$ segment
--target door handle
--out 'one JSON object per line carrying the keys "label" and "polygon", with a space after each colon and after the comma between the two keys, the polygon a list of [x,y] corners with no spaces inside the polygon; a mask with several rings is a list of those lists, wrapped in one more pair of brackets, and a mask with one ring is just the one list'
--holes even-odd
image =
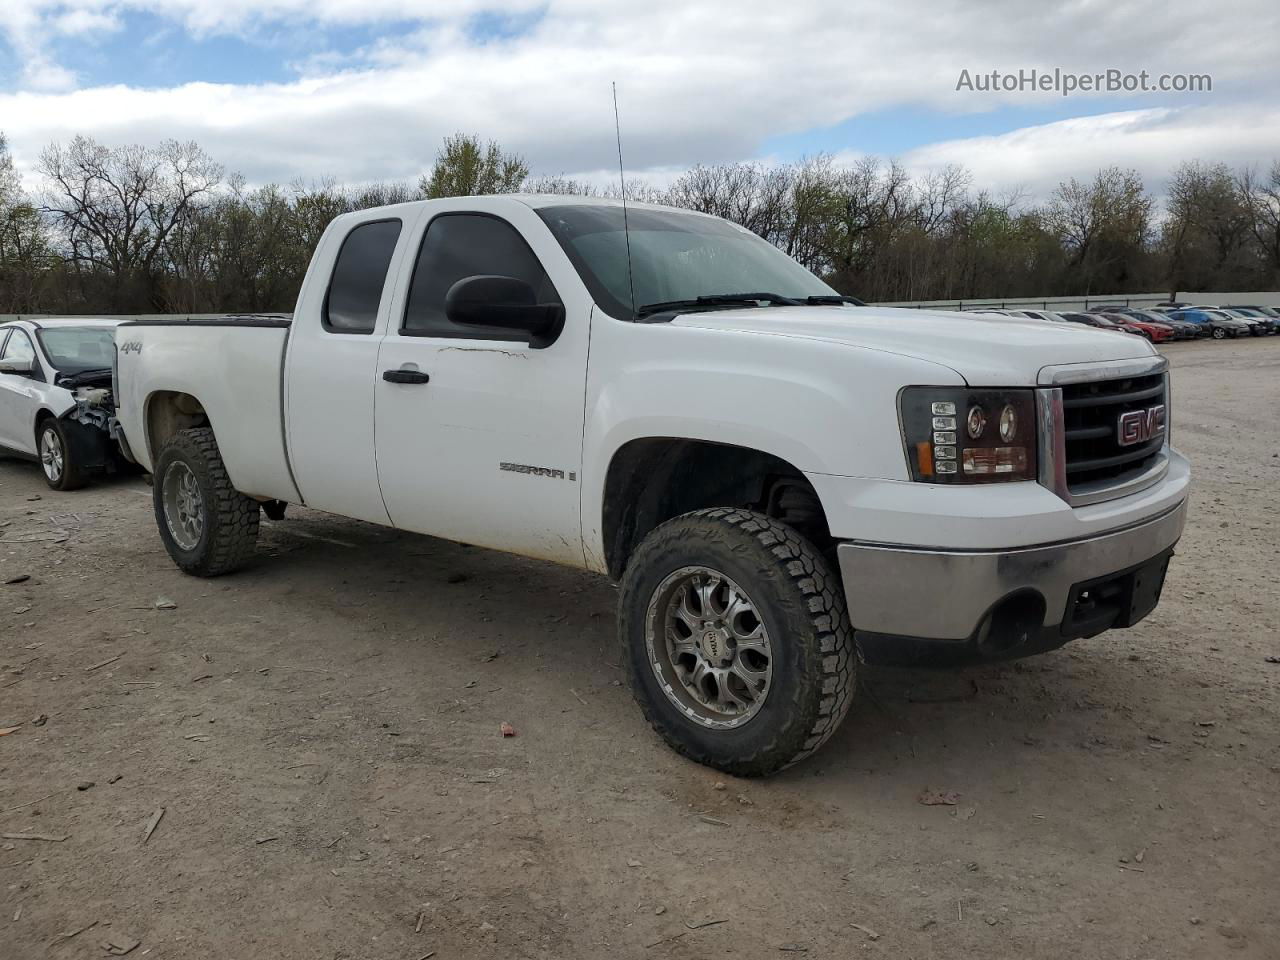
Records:
{"label": "door handle", "polygon": [[382,379],[388,382],[402,384],[424,384],[429,382],[429,374],[416,370],[400,369],[383,370]]}

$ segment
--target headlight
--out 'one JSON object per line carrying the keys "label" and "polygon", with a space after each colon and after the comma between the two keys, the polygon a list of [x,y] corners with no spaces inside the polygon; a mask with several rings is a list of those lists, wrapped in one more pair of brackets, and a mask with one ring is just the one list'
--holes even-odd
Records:
{"label": "headlight", "polygon": [[976,483],[1037,478],[1034,392],[1030,390],[995,390],[948,387],[908,387],[900,392],[900,414],[908,462],[913,480],[934,483]]}

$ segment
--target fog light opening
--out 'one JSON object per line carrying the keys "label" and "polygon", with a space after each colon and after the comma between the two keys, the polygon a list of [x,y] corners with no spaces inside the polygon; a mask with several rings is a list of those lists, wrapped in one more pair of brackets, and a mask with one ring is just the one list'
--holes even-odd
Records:
{"label": "fog light opening", "polygon": [[976,644],[980,653],[990,656],[1002,655],[1037,639],[1044,621],[1046,606],[1044,599],[1038,592],[1028,590],[1010,595],[993,607],[978,629],[976,636]]}

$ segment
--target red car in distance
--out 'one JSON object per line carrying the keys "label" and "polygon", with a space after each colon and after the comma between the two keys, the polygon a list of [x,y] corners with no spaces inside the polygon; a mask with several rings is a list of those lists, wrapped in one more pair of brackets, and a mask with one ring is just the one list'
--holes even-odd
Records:
{"label": "red car in distance", "polygon": [[1112,313],[1104,313],[1100,315],[1126,328],[1126,332],[1136,333],[1155,343],[1165,342],[1174,339],[1174,332],[1172,328],[1166,325],[1140,319],[1131,315]]}

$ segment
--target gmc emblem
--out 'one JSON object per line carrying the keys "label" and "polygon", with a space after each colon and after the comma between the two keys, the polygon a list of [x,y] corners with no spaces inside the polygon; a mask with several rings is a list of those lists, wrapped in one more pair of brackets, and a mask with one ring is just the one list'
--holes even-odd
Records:
{"label": "gmc emblem", "polygon": [[1142,410],[1128,411],[1118,417],[1118,442],[1120,446],[1129,446],[1150,441],[1162,435],[1165,429],[1165,405],[1161,404]]}

